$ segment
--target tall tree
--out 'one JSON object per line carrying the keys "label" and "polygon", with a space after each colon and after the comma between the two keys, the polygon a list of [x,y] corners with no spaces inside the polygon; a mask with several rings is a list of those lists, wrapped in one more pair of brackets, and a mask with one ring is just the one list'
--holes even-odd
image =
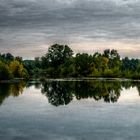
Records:
{"label": "tall tree", "polygon": [[51,46],[48,50],[47,55],[46,53],[45,58],[41,59],[47,62],[45,63],[50,63],[48,64],[52,67],[57,67],[62,64],[73,55],[73,51],[66,45],[63,45],[55,44]]}

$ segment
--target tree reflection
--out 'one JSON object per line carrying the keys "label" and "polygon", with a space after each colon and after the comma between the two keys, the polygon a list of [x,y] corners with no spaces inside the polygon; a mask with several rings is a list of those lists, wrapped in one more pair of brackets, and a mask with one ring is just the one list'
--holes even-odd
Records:
{"label": "tree reflection", "polygon": [[78,100],[83,99],[92,98],[97,101],[102,99],[106,102],[117,102],[118,98],[120,97],[120,93],[122,89],[121,84],[120,82],[116,81],[116,82],[90,81],[68,81],[70,82],[62,81],[52,81],[50,82],[46,82],[42,84],[42,93],[46,95],[48,99],[49,103],[50,103],[55,106],[64,105],[66,105],[72,101],[73,97],[74,97]]}
{"label": "tree reflection", "polygon": [[23,90],[26,85],[25,82],[21,81],[23,82],[11,84],[0,84],[0,106],[6,98],[10,96],[11,96],[15,97],[20,95],[21,93],[22,95]]}
{"label": "tree reflection", "polygon": [[31,86],[33,86],[37,89],[41,89],[41,91],[47,98],[49,103],[55,106],[66,105],[70,103],[74,98],[78,100],[85,99],[93,99],[96,101],[102,100],[105,102],[109,103],[113,103],[117,102],[120,96],[121,91],[124,89],[128,89],[135,87],[139,93],[140,96],[140,83],[136,81],[110,81],[90,80],[84,80],[82,81],[49,81],[41,83],[39,82],[30,82],[27,84],[24,82],[17,83],[11,84],[0,84],[0,104],[2,104],[5,99],[10,96],[16,97],[20,95],[23,92],[25,85],[27,89],[28,88]]}
{"label": "tree reflection", "polygon": [[48,98],[49,103],[50,103],[55,106],[63,105],[67,105],[73,98],[71,91],[67,83],[63,82],[59,82],[55,81],[53,82],[51,82],[43,83],[43,86],[42,93],[46,95]]}
{"label": "tree reflection", "polygon": [[84,81],[80,82],[76,82],[75,91],[74,93],[76,97],[78,100],[88,98],[93,98],[97,101],[103,99],[104,99],[105,102],[116,102],[118,99],[120,95],[121,87],[121,86],[120,82],[113,82],[97,81]]}

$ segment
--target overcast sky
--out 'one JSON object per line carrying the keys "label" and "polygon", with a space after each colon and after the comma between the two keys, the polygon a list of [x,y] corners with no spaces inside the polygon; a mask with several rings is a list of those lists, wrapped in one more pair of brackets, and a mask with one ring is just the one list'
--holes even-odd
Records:
{"label": "overcast sky", "polygon": [[138,57],[140,58],[140,0],[0,0],[0,52],[10,52],[16,55],[20,55],[26,58],[31,58],[45,54],[47,50],[48,46],[54,43],[67,44],[76,52],[82,52],[93,53],[96,51],[101,51],[107,48],[113,49],[117,49],[121,55],[121,56]]}

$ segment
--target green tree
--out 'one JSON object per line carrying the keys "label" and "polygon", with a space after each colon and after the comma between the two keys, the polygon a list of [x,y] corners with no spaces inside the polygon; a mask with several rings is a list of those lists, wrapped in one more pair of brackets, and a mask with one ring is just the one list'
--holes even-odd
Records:
{"label": "green tree", "polygon": [[8,80],[12,78],[13,77],[11,72],[7,64],[4,63],[0,61],[0,80]]}
{"label": "green tree", "polygon": [[49,65],[56,68],[57,67],[64,63],[65,61],[71,57],[72,57],[73,53],[73,52],[67,45],[63,45],[55,44],[51,46],[48,50],[47,54],[46,54],[44,59],[44,56],[42,60],[45,61],[47,62],[45,63],[49,63]]}
{"label": "green tree", "polygon": [[23,63],[22,65],[19,61],[15,60],[11,62],[9,66],[10,69],[12,73],[15,78],[27,78],[27,72],[25,68],[23,67]]}
{"label": "green tree", "polygon": [[92,69],[91,70],[93,62],[92,60],[92,56],[88,55],[87,53],[83,53],[83,54],[78,53],[77,55],[76,53],[75,62],[75,67],[77,68],[75,68],[78,74],[83,76],[87,76],[93,72],[91,71]]}
{"label": "green tree", "polygon": [[103,56],[109,59],[109,61],[108,65],[110,69],[115,67],[117,67],[115,66],[120,67],[120,56],[118,52],[117,51],[117,50],[112,49],[114,50],[106,49],[108,50],[104,50]]}

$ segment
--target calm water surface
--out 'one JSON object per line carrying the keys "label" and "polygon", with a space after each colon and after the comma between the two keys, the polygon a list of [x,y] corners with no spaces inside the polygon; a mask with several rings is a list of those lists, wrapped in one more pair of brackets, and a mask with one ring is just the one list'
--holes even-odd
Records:
{"label": "calm water surface", "polygon": [[22,82],[18,84],[1,84],[0,87],[0,140],[136,140],[140,139],[140,82],[124,81],[108,81],[88,80],[86,81],[50,81],[41,83],[37,83],[33,82],[27,83]]}

